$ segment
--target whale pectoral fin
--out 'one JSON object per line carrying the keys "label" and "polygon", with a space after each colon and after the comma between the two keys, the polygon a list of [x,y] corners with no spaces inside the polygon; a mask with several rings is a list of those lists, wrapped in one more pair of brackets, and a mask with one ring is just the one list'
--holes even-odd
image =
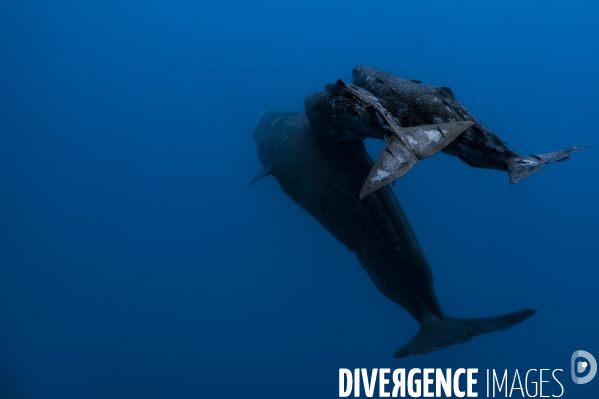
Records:
{"label": "whale pectoral fin", "polygon": [[587,146],[579,146],[553,152],[528,156],[518,156],[513,158],[508,161],[508,171],[510,179],[510,182],[514,184],[543,168],[547,163],[564,161],[568,159],[570,155],[580,150],[589,147]]}
{"label": "whale pectoral fin", "polygon": [[266,165],[261,172],[257,175],[252,180],[246,187],[248,187],[265,177],[273,173],[273,169],[271,165]]}
{"label": "whale pectoral fin", "polygon": [[425,125],[407,128],[401,128],[400,132],[405,143],[411,148],[418,159],[423,159],[431,156],[439,152],[453,141],[462,133],[475,124],[469,120],[449,123],[432,125]]}
{"label": "whale pectoral fin", "polygon": [[409,172],[416,163],[417,159],[413,153],[400,142],[392,137],[387,142],[375,162],[360,192],[360,199],[362,199],[371,193],[388,184]]}
{"label": "whale pectoral fin", "polygon": [[472,337],[454,326],[447,322],[438,321],[421,326],[420,330],[408,343],[397,350],[393,356],[399,358],[414,355],[418,355],[427,353],[436,350],[470,341]]}

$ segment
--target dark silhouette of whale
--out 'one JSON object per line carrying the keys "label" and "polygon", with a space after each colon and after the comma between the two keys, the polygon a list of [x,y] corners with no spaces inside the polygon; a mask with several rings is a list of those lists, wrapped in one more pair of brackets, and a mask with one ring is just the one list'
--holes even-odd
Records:
{"label": "dark silhouette of whale", "polygon": [[478,120],[457,100],[449,87],[427,85],[403,79],[383,71],[365,66],[357,66],[352,70],[353,84],[366,90],[376,96],[378,100],[403,127],[460,121],[471,121],[476,123],[441,150],[448,154],[456,156],[470,166],[508,171],[511,183],[516,183],[544,167],[549,162],[564,161],[572,154],[588,146],[578,146],[549,153],[527,156],[522,156],[509,149],[505,143]]}
{"label": "dark silhouette of whale", "polygon": [[357,256],[359,262],[375,285],[385,296],[405,309],[420,325],[420,330],[409,342],[394,353],[395,357],[421,354],[468,341],[474,336],[510,328],[535,314],[536,310],[526,309],[497,317],[464,319],[445,316],[434,289],[431,269],[403,211],[391,189],[386,185],[360,201],[358,194],[374,163],[366,151],[362,140],[339,141],[326,139],[315,133],[304,114],[266,111],[262,115],[254,131],[254,136],[258,146],[258,156],[264,169],[250,184],[270,174],[276,178],[284,192],[312,216],[331,234]]}

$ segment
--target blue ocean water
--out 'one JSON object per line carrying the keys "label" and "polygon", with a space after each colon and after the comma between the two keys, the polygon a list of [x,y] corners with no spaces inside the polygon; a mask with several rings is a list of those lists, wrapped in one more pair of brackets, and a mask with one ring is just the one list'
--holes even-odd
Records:
{"label": "blue ocean water", "polygon": [[[557,374],[568,398],[599,398],[599,379],[577,386],[570,379],[570,355],[579,348],[599,356],[597,241],[599,182],[596,130],[599,52],[598,3],[591,1],[315,1],[291,2],[267,1],[11,1],[0,3],[0,398],[337,398],[339,368],[479,368],[479,396],[484,397],[484,370],[564,369]],[[263,110],[302,111],[304,97],[339,78],[350,81],[354,65],[368,65],[429,84],[451,86],[458,100],[520,154],[542,153],[578,145],[592,145],[566,162],[553,164],[514,186],[504,172],[471,168],[444,153],[421,162],[393,187],[433,268],[437,293],[446,313],[458,317],[484,317],[530,307],[540,312],[522,325],[422,356],[395,360],[391,354],[417,332],[418,324],[403,310],[379,293],[351,254],[284,194],[273,177],[245,188],[260,168],[251,131]],[[370,154],[376,155],[382,144],[369,141]],[[560,391],[549,383],[550,395]]]}

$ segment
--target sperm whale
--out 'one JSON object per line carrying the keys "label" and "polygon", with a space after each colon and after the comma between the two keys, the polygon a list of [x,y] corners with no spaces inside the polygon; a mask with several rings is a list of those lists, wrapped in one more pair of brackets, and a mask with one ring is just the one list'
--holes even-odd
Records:
{"label": "sperm whale", "polygon": [[495,134],[488,129],[457,100],[449,87],[427,85],[403,79],[378,69],[365,66],[357,66],[352,70],[353,84],[372,93],[389,112],[404,127],[459,121],[471,121],[475,124],[442,149],[445,153],[456,156],[470,166],[508,171],[511,184],[516,183],[544,167],[547,163],[564,161],[572,154],[589,146],[577,146],[553,152],[528,156],[521,156],[512,150]]}
{"label": "sperm whale", "polygon": [[356,255],[361,266],[381,293],[407,311],[420,325],[420,329],[410,341],[395,351],[395,357],[423,354],[435,350],[470,341],[474,336],[511,328],[535,314],[536,310],[526,309],[499,316],[484,318],[452,318],[445,314],[435,293],[431,268],[399,203],[389,186],[385,186],[360,200],[358,194],[373,165],[362,140],[327,140],[313,130],[305,114],[265,111],[254,129],[254,137],[258,147],[258,157],[264,168],[250,184],[270,175],[275,177],[286,194],[305,210],[350,251]]}

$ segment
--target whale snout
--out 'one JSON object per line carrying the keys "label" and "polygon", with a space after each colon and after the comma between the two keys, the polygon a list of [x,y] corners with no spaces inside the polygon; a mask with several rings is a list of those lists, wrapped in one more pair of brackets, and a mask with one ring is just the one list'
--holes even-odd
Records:
{"label": "whale snout", "polygon": [[280,116],[280,113],[275,111],[270,110],[266,110],[262,112],[262,113],[254,129],[254,138],[257,143],[259,141],[267,135],[276,119]]}
{"label": "whale snout", "polygon": [[354,67],[352,71],[352,80],[355,82],[360,76],[360,75],[364,73],[364,69],[367,67],[359,66],[359,65],[355,67]]}
{"label": "whale snout", "polygon": [[352,80],[353,84],[371,91],[371,89],[367,87],[369,83],[374,82],[372,81],[378,80],[382,83],[381,79],[377,79],[373,76],[379,71],[370,67],[364,66],[356,66],[352,71]]}
{"label": "whale snout", "polygon": [[304,101],[304,104],[306,112],[307,112],[311,109],[313,104],[321,97],[322,97],[322,92],[318,91],[320,92],[315,92],[306,97]]}

